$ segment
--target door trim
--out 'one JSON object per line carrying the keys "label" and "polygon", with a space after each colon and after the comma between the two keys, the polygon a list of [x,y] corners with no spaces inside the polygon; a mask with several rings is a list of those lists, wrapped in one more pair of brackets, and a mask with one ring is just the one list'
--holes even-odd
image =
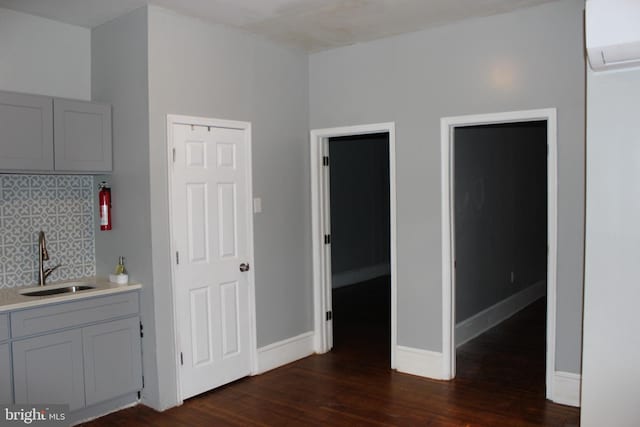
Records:
{"label": "door trim", "polygon": [[329,195],[322,164],[323,142],[332,137],[378,133],[389,133],[389,172],[390,194],[390,257],[391,279],[391,368],[395,368],[397,340],[397,258],[396,193],[395,122],[382,123],[340,127],[310,130],[310,154],[312,233],[314,320],[314,349],[316,353],[325,353],[331,349],[330,335],[332,331],[327,325],[325,318],[326,308],[331,306],[331,260],[324,243],[324,235],[329,224],[327,199]]}
{"label": "door trim", "polygon": [[[173,221],[174,217],[172,203],[173,198],[172,191],[173,167],[173,124],[184,124],[198,126],[207,126],[221,128],[237,129],[244,131],[245,145],[245,156],[247,164],[245,175],[246,185],[247,226],[247,255],[249,264],[255,267],[254,256],[254,240],[252,174],[252,130],[250,122],[228,120],[191,116],[167,114],[167,152],[169,223],[170,248],[169,259],[173,260],[176,249],[173,237]],[[251,268],[247,273],[249,302],[250,347],[249,351],[251,376],[258,372],[257,359],[257,342],[255,296],[255,268]],[[180,362],[180,332],[177,309],[177,293],[175,275],[175,262],[170,262],[171,277],[173,322],[176,353],[175,357],[177,380],[177,405],[183,404]]]}
{"label": "door trim", "polygon": [[454,221],[453,216],[453,131],[455,127],[504,123],[546,120],[547,124],[547,141],[548,147],[547,170],[547,239],[548,245],[547,280],[546,397],[553,400],[553,376],[555,369],[556,329],[557,271],[557,119],[556,108],[542,109],[467,116],[447,117],[441,119],[442,220],[442,327],[443,373],[445,378],[450,379],[455,378],[455,277],[453,273],[453,257],[454,253],[453,228]]}

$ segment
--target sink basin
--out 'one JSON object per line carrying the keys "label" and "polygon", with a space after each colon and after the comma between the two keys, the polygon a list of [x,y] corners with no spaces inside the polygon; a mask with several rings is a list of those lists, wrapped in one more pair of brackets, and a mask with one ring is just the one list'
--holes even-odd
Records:
{"label": "sink basin", "polygon": [[51,288],[46,288],[25,292],[21,292],[22,295],[27,296],[44,296],[60,294],[69,293],[74,293],[85,290],[94,289],[94,286],[76,284],[61,287]]}

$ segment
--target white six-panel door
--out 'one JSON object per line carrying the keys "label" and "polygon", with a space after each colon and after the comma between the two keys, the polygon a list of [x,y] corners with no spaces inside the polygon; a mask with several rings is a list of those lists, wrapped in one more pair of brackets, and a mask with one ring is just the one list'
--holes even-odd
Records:
{"label": "white six-panel door", "polygon": [[179,124],[172,124],[171,137],[174,151],[172,166],[172,231],[176,255],[174,273],[174,283],[181,362],[180,370],[181,398],[185,399],[248,375],[251,371],[249,277],[247,270],[250,255],[247,217],[250,213],[247,182],[246,129],[241,129]]}

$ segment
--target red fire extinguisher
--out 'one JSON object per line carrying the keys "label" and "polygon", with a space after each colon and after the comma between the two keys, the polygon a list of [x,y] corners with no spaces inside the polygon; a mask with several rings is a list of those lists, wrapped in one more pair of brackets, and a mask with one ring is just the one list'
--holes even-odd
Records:
{"label": "red fire extinguisher", "polygon": [[111,190],[107,182],[103,181],[98,186],[99,190],[100,222],[100,230],[112,230],[111,207]]}

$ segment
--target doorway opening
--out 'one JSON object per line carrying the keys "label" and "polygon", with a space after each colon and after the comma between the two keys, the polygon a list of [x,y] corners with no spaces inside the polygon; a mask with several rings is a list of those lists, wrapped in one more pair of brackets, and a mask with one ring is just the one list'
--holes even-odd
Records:
{"label": "doorway opening", "polygon": [[333,348],[353,359],[367,358],[381,366],[389,367],[390,317],[390,286],[389,183],[389,133],[362,134],[329,138],[330,218],[331,226],[330,236],[332,295]]}
{"label": "doorway opening", "polygon": [[[334,321],[333,292],[340,294],[340,300],[345,304],[364,287],[380,296],[378,310],[387,302],[386,320],[390,325],[390,364],[392,369],[395,365],[396,329],[396,237],[395,174],[395,127],[393,123],[379,124],[315,130],[311,132],[312,231],[313,243],[314,301],[314,344],[316,353],[325,353],[332,349],[334,344]],[[375,196],[368,190],[358,191],[359,183],[372,179],[370,168],[378,161],[377,176],[383,190]],[[377,209],[377,213],[368,212],[365,219],[365,204],[380,203],[379,197],[384,197],[383,209]],[[336,204],[339,211],[337,221],[332,221],[332,203]],[[332,161],[331,150],[336,150],[337,159]],[[357,212],[346,212],[351,209],[361,210],[359,218]],[[358,164],[353,160],[349,163],[357,155],[361,156]],[[383,223],[385,230],[374,233]],[[335,243],[335,253],[332,258],[332,248]],[[384,166],[379,165],[380,161],[387,162]],[[353,308],[345,307],[347,312]],[[382,313],[375,318],[381,319]]]}
{"label": "doorway opening", "polygon": [[[489,382],[517,384],[524,388],[544,385],[544,352],[547,237],[546,228],[547,169],[546,159],[547,155],[546,120],[458,127],[454,129],[453,232],[455,269],[455,329],[457,378]],[[524,370],[518,369],[524,360],[528,368]],[[488,364],[486,360],[496,360],[496,364]],[[482,363],[483,369],[477,370],[478,363]]]}
{"label": "doorway opening", "polygon": [[557,225],[557,170],[556,113],[554,109],[528,111],[442,119],[443,213],[443,355],[446,378],[454,378],[456,374],[456,347],[485,332],[546,295],[546,338],[545,377],[547,399],[553,399],[553,378],[555,363],[555,337]]}

